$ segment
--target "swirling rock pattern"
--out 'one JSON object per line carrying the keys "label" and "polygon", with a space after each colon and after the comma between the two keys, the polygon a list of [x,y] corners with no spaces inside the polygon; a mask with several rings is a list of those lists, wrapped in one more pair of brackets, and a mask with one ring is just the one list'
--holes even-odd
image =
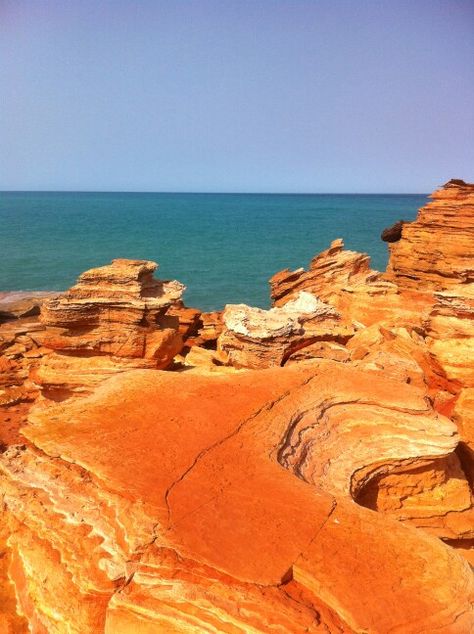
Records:
{"label": "swirling rock pattern", "polygon": [[[351,494],[376,475],[418,461],[451,455],[458,439],[455,426],[430,410],[420,390],[407,384],[402,392],[397,381],[335,362],[328,361],[214,377],[135,370],[110,378],[87,398],[71,400],[32,414],[24,433],[30,446],[9,449],[1,458],[3,502],[7,507],[9,571],[23,613],[37,631],[58,632],[267,632],[270,628],[283,633],[311,631],[348,632],[466,632],[473,623],[470,603],[474,587],[472,574],[464,560],[441,541],[353,503]],[[317,438],[326,439],[313,456],[305,449]]]}

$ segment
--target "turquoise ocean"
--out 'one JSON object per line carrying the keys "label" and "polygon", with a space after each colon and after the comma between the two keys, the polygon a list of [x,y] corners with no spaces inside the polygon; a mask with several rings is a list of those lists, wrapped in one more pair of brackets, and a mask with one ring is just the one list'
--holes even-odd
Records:
{"label": "turquoise ocean", "polygon": [[347,248],[370,253],[373,267],[383,271],[387,262],[387,245],[380,240],[381,231],[399,219],[412,220],[427,199],[427,195],[236,194],[18,192],[0,192],[0,290],[63,290],[72,285],[79,274],[89,268],[105,264],[116,258],[150,259],[159,263],[158,278],[177,279],[186,284],[185,304],[207,310],[220,309],[227,303],[243,303],[264,307],[269,307],[268,278],[280,269],[306,267],[313,256],[328,247],[332,240],[342,237]]}

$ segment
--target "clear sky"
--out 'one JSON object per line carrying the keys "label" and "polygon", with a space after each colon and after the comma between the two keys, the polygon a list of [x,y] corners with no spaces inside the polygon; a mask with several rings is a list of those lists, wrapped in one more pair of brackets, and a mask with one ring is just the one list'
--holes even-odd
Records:
{"label": "clear sky", "polygon": [[0,189],[291,192],[427,192],[452,177],[474,180],[474,0],[433,0],[235,0],[0,0]]}

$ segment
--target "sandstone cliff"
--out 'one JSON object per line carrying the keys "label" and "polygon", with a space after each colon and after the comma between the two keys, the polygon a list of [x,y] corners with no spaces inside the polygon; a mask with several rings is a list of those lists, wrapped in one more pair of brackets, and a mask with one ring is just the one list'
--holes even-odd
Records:
{"label": "sandstone cliff", "polygon": [[468,184],[460,180],[452,180],[431,195],[431,201],[424,207],[420,209],[416,221],[402,225],[402,239],[390,245],[390,259],[386,277],[404,288],[439,290],[447,289],[453,284],[474,282],[474,184]]}

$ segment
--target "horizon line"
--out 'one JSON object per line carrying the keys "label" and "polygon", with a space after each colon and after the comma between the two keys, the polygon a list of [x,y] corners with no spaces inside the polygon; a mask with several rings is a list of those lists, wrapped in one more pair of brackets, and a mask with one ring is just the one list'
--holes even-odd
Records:
{"label": "horizon line", "polygon": [[0,193],[69,193],[124,194],[171,194],[194,195],[304,195],[308,196],[315,195],[407,195],[420,195],[427,196],[430,192],[386,192],[382,191],[376,192],[336,192],[295,192],[247,191],[180,191],[164,190],[160,191],[146,190],[92,190],[86,189],[82,190],[68,189],[61,189],[53,190],[47,189],[41,190],[35,189],[13,190],[0,188]]}

